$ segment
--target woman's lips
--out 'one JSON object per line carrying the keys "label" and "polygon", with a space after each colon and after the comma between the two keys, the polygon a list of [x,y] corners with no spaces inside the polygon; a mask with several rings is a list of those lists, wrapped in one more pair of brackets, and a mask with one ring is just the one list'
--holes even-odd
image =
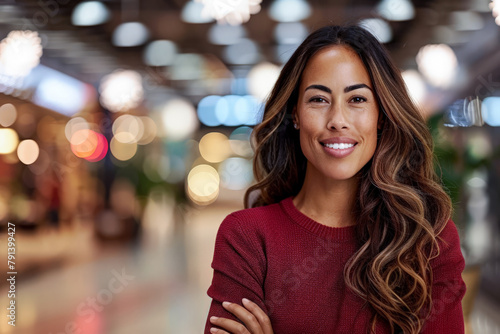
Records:
{"label": "woman's lips", "polygon": [[[322,143],[321,144],[326,153],[336,158],[342,158],[347,156],[353,152],[356,148],[357,143],[353,144],[349,144],[345,143],[335,144],[335,147],[339,147],[340,148],[335,148],[329,147]],[[345,146],[350,146],[351,147],[347,147]],[[347,148],[341,148],[345,147]],[[331,146],[333,145],[328,145]]]}

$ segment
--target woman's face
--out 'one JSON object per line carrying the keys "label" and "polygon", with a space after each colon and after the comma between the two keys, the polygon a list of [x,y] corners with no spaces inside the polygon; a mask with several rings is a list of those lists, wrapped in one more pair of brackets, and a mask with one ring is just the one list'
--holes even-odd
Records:
{"label": "woman's face", "polygon": [[316,173],[320,180],[326,178],[337,180],[347,180],[353,178],[372,157],[376,148],[379,110],[369,75],[358,55],[351,49],[345,46],[332,46],[317,52],[309,61],[303,73],[300,84],[298,101],[294,113],[294,118],[299,127],[301,149],[308,161],[307,165],[308,173]]}

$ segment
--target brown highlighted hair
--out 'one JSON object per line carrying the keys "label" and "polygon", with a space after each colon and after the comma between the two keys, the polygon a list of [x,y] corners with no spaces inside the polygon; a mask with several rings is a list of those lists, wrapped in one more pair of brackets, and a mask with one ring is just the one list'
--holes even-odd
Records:
{"label": "brown highlighted hair", "polygon": [[420,333],[432,307],[431,291],[432,275],[429,260],[439,254],[436,237],[444,227],[451,214],[451,200],[442,187],[433,167],[433,146],[430,133],[421,114],[409,96],[399,70],[391,60],[386,50],[373,35],[360,27],[354,26],[330,26],[321,28],[312,33],[297,49],[285,65],[266,103],[262,122],[255,127],[252,134],[252,142],[255,152],[253,169],[257,182],[246,191],[244,200],[246,208],[271,204],[298,193],[304,181],[307,160],[301,151],[298,132],[293,129],[292,112],[298,100],[298,92],[301,76],[310,58],[321,49],[336,45],[348,46],[359,55],[369,73],[383,120],[375,153],[371,161],[360,170],[360,182],[356,213],[356,232],[360,247],[343,269],[347,286],[355,293],[365,299],[375,313],[367,332],[374,333],[377,321],[387,321],[393,332]]}

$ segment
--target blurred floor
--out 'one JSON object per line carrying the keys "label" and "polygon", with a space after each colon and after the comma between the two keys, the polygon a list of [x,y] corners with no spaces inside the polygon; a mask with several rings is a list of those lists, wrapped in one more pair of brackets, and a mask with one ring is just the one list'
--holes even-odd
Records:
{"label": "blurred floor", "polygon": [[[136,249],[126,246],[106,246],[94,240],[90,223],[80,223],[71,229],[66,229],[60,232],[42,231],[38,234],[17,232],[18,265],[19,271],[16,284],[17,294],[17,319],[15,328],[8,325],[6,320],[7,290],[5,283],[1,283],[0,294],[1,316],[0,333],[39,334],[79,333],[86,334],[178,333],[187,334],[202,333],[210,301],[206,294],[212,275],[210,266],[216,232],[220,223],[227,214],[240,208],[232,206],[215,206],[199,210],[193,209],[187,213],[184,224],[185,229],[163,228],[172,223],[163,215],[157,215],[163,220],[161,224],[150,224],[145,226],[163,226],[161,230],[146,228],[141,238],[140,246]],[[479,294],[471,319],[475,334],[500,334],[500,307],[489,300],[487,295]],[[2,257],[4,254],[6,234],[1,234]],[[8,271],[2,262],[1,272]]]}

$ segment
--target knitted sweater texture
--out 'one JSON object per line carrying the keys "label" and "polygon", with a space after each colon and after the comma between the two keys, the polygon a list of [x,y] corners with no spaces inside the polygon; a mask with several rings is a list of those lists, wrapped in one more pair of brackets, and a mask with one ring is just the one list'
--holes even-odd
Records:
{"label": "knitted sweater texture", "polygon": [[[275,334],[329,334],[333,333],[366,334],[373,312],[364,300],[352,292],[344,283],[343,270],[347,261],[358,250],[353,226],[335,228],[318,223],[295,208],[291,196],[280,202],[266,206],[235,211],[224,219],[218,230],[212,267],[214,271],[212,283],[207,292],[212,299],[205,328],[207,334],[212,326],[208,319],[213,316],[237,319],[222,307],[223,300],[242,305],[241,298],[246,298],[258,304],[269,316]],[[461,303],[466,288],[461,276],[465,263],[461,252],[458,232],[451,219],[439,236],[440,255],[431,261],[433,276],[432,296],[433,306],[430,318],[424,325],[423,334],[460,334],[465,333]],[[378,321],[377,334],[390,333],[389,327],[384,321]]]}

